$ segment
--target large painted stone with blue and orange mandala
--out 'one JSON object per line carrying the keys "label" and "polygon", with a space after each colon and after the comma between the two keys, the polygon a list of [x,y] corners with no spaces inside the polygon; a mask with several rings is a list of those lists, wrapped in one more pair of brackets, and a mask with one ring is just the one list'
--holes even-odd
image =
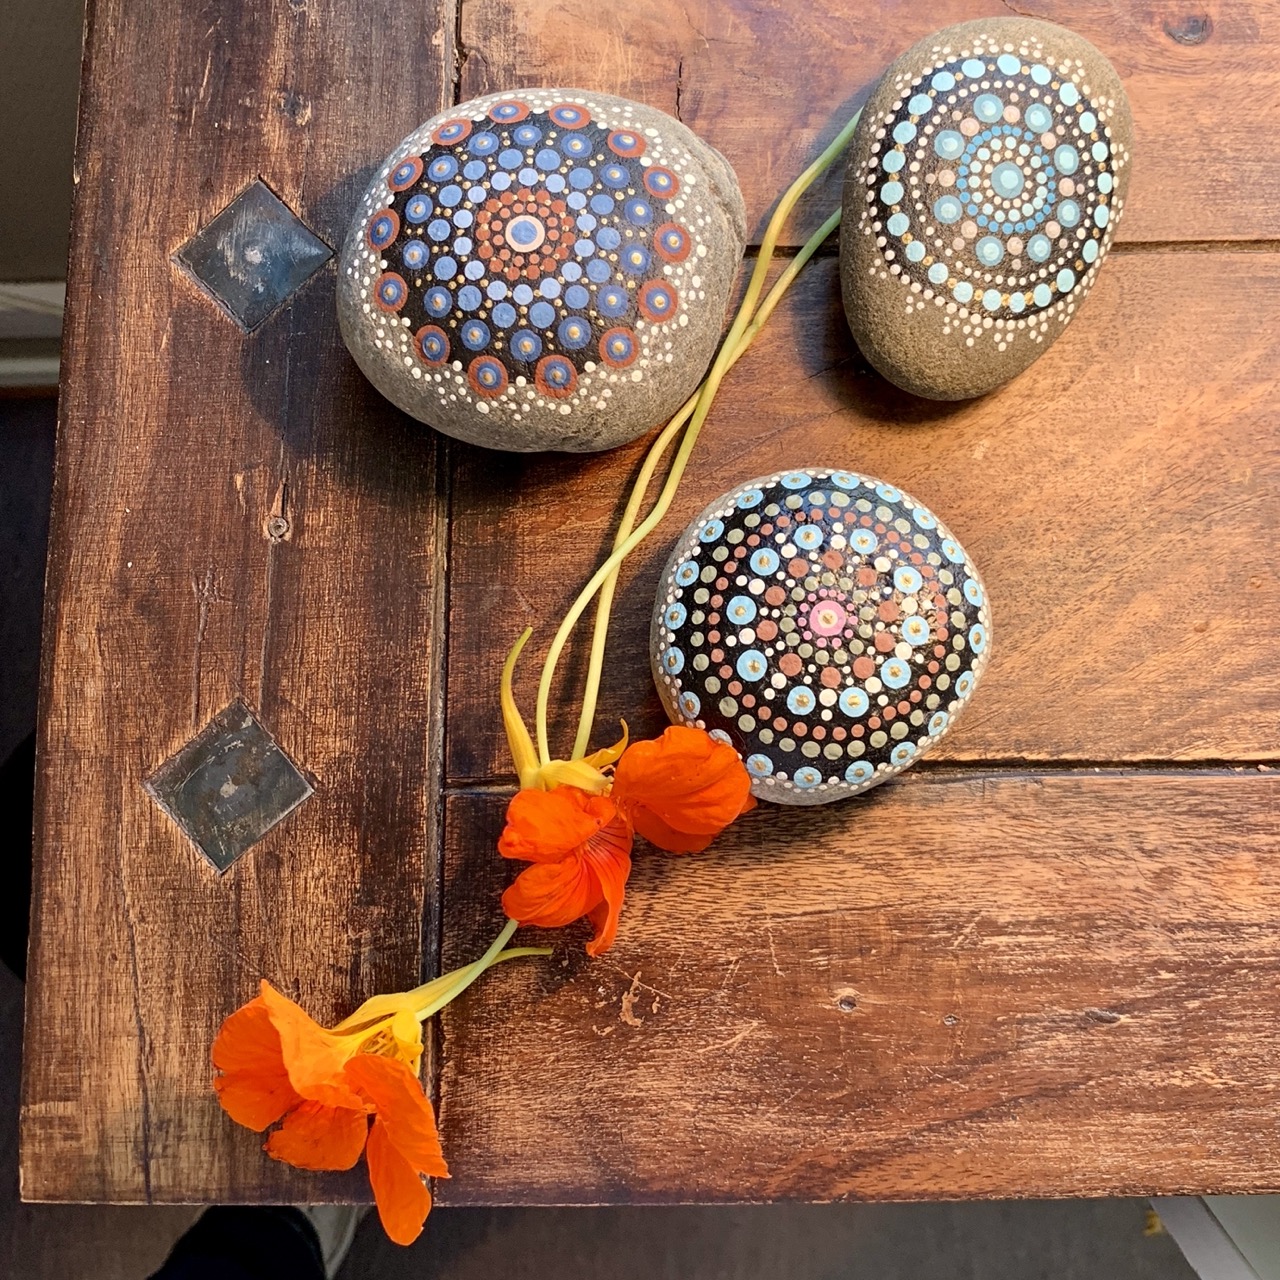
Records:
{"label": "large painted stone with blue and orange mandala", "polygon": [[845,308],[854,337],[868,360],[890,381],[918,395],[945,401],[986,393],[1023,371],[1062,333],[1089,291],[1110,247],[1125,201],[1131,168],[1132,120],[1123,86],[1113,67],[1093,45],[1063,28],[1033,19],[983,19],[944,29],[915,45],[891,66],[868,100],[851,148],[843,199],[841,270]]}
{"label": "large painted stone with blue and orange mandala", "polygon": [[671,721],[701,727],[734,747],[745,761],[757,798],[788,804],[812,805],[852,795],[881,783],[913,763],[949,731],[971,696],[989,657],[991,622],[983,581],[962,546],[925,506],[893,486],[853,472],[810,468],[757,478],[731,491],[709,506],[682,534],[660,580],[650,641],[655,682]]}
{"label": "large painted stone with blue and orange mandala", "polygon": [[456,438],[496,449],[591,451],[623,444],[666,420],[695,389],[715,352],[745,241],[745,211],[736,178],[727,161],[678,121],[659,111],[616,97],[575,89],[528,89],[471,100],[429,120],[390,153],[363,197],[340,257],[338,307],[343,336],[358,365],[381,392],[407,413]]}

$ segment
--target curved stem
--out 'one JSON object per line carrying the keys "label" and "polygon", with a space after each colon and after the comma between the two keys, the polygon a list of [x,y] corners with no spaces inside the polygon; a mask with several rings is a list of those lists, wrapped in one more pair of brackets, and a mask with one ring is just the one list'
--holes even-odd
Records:
{"label": "curved stem", "polygon": [[482,974],[502,951],[518,927],[518,921],[508,920],[503,929],[479,960],[457,971],[456,978],[444,991],[435,993],[434,998],[417,1012],[418,1020],[424,1021],[446,1005]]}
{"label": "curved stem", "polygon": [[[603,584],[599,597],[579,724],[571,759],[581,759],[587,752],[594,720],[609,620],[619,570],[615,569]],[[613,544],[615,551],[631,532],[655,470],[676,436],[696,408],[702,385],[686,402],[656,439],[635,482]]]}
{"label": "curved stem", "polygon": [[[841,210],[836,210],[809,239],[780,275],[731,348],[732,329],[721,353],[728,351],[721,377],[744,355],[804,266],[841,222]],[[620,558],[600,584],[586,684],[572,758],[579,758],[586,753],[594,720],[612,605],[621,563]],[[679,430],[703,398],[711,376],[682,408],[654,443],[637,478],[614,541],[615,556],[631,535],[638,512],[654,471]],[[589,583],[580,599],[585,604],[595,592]],[[555,669],[550,654],[547,663]],[[738,318],[745,312],[746,300]]]}

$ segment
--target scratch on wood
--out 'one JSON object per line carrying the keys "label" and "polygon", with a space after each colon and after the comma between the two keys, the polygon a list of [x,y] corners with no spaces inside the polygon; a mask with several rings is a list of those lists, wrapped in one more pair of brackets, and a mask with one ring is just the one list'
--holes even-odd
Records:
{"label": "scratch on wood", "polygon": [[1124,1020],[1124,1015],[1113,1011],[1096,1008],[1090,1008],[1085,1010],[1086,1017],[1092,1021],[1104,1024],[1115,1024]]}
{"label": "scratch on wood", "polygon": [[[268,540],[268,546],[265,570],[265,600],[259,674],[259,709],[265,705],[268,674],[269,643],[273,627],[273,607],[275,564],[279,543],[289,531],[290,523],[287,516],[287,496],[288,478],[286,474],[279,484],[272,512],[264,523],[264,533]],[[288,404],[288,395],[290,366],[286,363],[285,390],[284,400]],[[284,460],[284,446],[282,441],[280,461],[282,468]],[[284,522],[282,533],[278,522]]]}
{"label": "scratch on wood", "polygon": [[640,1027],[644,1020],[635,1015],[635,1007],[641,989],[643,985],[641,981],[641,972],[637,971],[632,980],[630,990],[622,995],[619,1020],[631,1027]]}
{"label": "scratch on wood", "polygon": [[213,52],[211,48],[208,53],[200,86],[192,102],[188,128],[189,137],[193,133],[198,109],[205,96],[211,71]]}
{"label": "scratch on wood", "polygon": [[774,936],[771,925],[766,921],[766,931],[773,968],[776,976],[781,977],[785,976],[783,971],[780,966],[776,952]]}
{"label": "scratch on wood", "polygon": [[634,976],[619,966],[606,959],[600,958],[596,960],[596,965],[608,967],[634,984],[638,983],[640,988],[651,992],[656,996],[660,996],[670,1001],[674,1001],[675,997],[670,993],[639,980],[642,974],[638,971]]}
{"label": "scratch on wood", "polygon": [[716,1044],[704,1046],[696,1051],[699,1055],[717,1051],[733,1049],[761,1026],[760,1020],[753,1020],[748,1026],[727,1040]]}
{"label": "scratch on wood", "polygon": [[207,628],[210,602],[218,599],[216,586],[214,566],[210,566],[206,571],[203,582],[193,577],[192,586],[198,605],[198,617],[193,656],[192,689],[192,723],[197,729],[200,725],[201,671],[201,658],[202,646]]}

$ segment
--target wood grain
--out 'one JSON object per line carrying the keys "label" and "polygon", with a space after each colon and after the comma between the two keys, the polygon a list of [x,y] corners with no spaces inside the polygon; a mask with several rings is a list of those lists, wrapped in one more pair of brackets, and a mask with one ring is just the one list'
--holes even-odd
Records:
{"label": "wood grain", "polygon": [[[502,968],[447,1016],[442,1086],[453,1203],[1035,1195],[1276,1189],[1276,778],[1203,766],[1275,759],[1280,728],[1275,390],[1280,324],[1275,165],[1277,6],[1023,2],[1018,9],[1067,20],[1114,57],[1135,101],[1140,147],[1123,244],[1069,334],[1015,384],[972,405],[934,406],[899,396],[859,361],[838,310],[833,259],[818,262],[727,387],[675,510],[626,576],[600,719],[602,737],[623,714],[642,735],[661,727],[644,657],[653,582],[672,539],[705,501],[744,477],[802,461],[881,473],[941,512],[982,565],[995,606],[994,664],[940,762],[860,802],[802,815],[761,808],[710,858],[639,861],[618,951],[588,968],[575,937],[551,965]],[[606,544],[641,446],[598,457],[509,458],[445,444],[381,402],[343,353],[333,317],[332,264],[247,337],[170,260],[175,250],[257,177],[334,247],[373,167],[398,139],[450,99],[513,84],[584,82],[673,109],[738,165],[756,219],[902,47],[937,25],[1005,7],[975,1],[808,9],[766,0],[592,8],[576,0],[438,0],[424,9],[344,0],[279,0],[173,13],[99,0],[90,13],[45,635],[34,912],[23,1107],[23,1192],[29,1199],[283,1201],[361,1197],[364,1174],[324,1179],[276,1165],[220,1113],[209,1089],[208,1045],[219,1022],[266,975],[324,1019],[475,953],[496,930],[506,869],[492,851],[505,796],[491,787],[453,793],[441,853],[442,770],[456,786],[504,779],[495,684],[502,653],[527,621],[541,645]],[[219,880],[144,792],[141,780],[235,696],[243,696],[316,785],[316,794]],[[1088,762],[1178,766],[1134,772],[1062,768]],[[528,661],[518,687],[527,709],[537,666]]]}
{"label": "wood grain", "polygon": [[[27,1007],[21,1190],[28,1199],[303,1201],[360,1194],[363,1172],[326,1180],[267,1160],[260,1139],[222,1116],[210,1088],[209,1044],[221,1020],[267,976],[321,1017],[344,1013],[370,992],[412,986],[434,963],[437,926],[436,804],[441,700],[444,482],[437,440],[390,410],[343,354],[334,316],[332,265],[248,338],[170,260],[174,250],[259,176],[331,246],[339,243],[356,196],[388,146],[451,97],[453,8],[315,0],[165,9],[101,0],[90,13],[46,617],[34,922]],[[142,779],[239,693],[315,782],[316,794],[220,879],[143,791]]]}
{"label": "wood grain", "polygon": [[[783,0],[647,0],[642,4],[602,5],[593,0],[514,3],[510,0],[462,0],[462,90],[465,98],[518,85],[579,85],[632,97],[676,115],[729,158],[743,186],[750,223],[759,235],[771,205],[857,108],[888,65],[911,44],[941,27],[978,17],[1020,15],[1063,23],[1094,43],[1112,60],[1126,85],[1136,122],[1135,165],[1129,205],[1118,235],[1123,240],[1230,240],[1280,236],[1280,180],[1274,138],[1280,128],[1280,100],[1274,90],[1274,67],[1280,57],[1280,27],[1271,2],[1211,0],[1192,6],[1161,0],[945,0],[926,5],[895,0],[849,5],[796,5]],[[838,175],[816,188],[791,230],[790,241],[799,244],[840,200]]]}
{"label": "wood grain", "polygon": [[[859,800],[807,812],[762,805],[702,856],[638,853],[615,950],[593,963],[580,951],[586,931],[559,936],[556,956],[497,969],[445,1014],[441,1115],[453,1178],[438,1190],[448,1204],[967,1198],[1256,1191],[1280,1189],[1280,1143],[1273,1125],[1280,1088],[1280,944],[1273,924],[1280,909],[1280,778],[1240,772],[914,773]],[[452,795],[446,817],[446,965],[472,954],[498,923],[494,896],[510,873],[492,852],[506,796],[489,792]]]}
{"label": "wood grain", "polygon": [[[1280,350],[1280,261],[1261,253],[1127,253],[1116,255],[1067,334],[1020,379],[981,400],[957,406],[931,404],[897,393],[861,362],[842,320],[834,260],[816,262],[725,385],[672,511],[631,563],[619,600],[596,736],[605,742],[622,717],[642,736],[665,724],[647,669],[653,591],[669,550],[687,521],[718,494],[756,475],[802,465],[846,467],[897,483],[940,514],[982,568],[994,606],[992,662],[963,720],[931,759],[1119,761],[1274,760],[1280,738],[1280,633],[1272,621],[1280,604],[1280,457],[1272,402]],[[449,773],[454,782],[508,777],[496,703],[501,656],[523,625],[536,628],[516,692],[529,712],[543,651],[565,610],[611,540],[611,528],[644,446],[626,450],[587,459],[502,457],[460,450],[452,531]],[[568,751],[581,673],[581,646],[558,702],[559,750]]]}

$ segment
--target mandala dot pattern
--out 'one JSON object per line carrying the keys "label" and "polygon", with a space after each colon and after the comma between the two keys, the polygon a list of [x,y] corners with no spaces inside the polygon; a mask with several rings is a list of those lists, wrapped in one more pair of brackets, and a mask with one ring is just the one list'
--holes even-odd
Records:
{"label": "mandala dot pattern", "polygon": [[663,420],[695,386],[713,350],[741,249],[741,200],[728,165],[677,121],[625,100],[562,90],[525,90],[466,103],[427,123],[393,152],[367,193],[343,254],[339,291],[344,337],[368,376],[402,408],[454,435],[503,448],[595,448],[628,439]]}
{"label": "mandala dot pattern", "polygon": [[960,544],[927,508],[893,486],[852,472],[804,468],[752,480],[713,503],[682,535],[660,581],[650,647],[657,688],[672,721],[702,727],[737,750],[746,764],[757,798],[791,804],[819,804],[867,790],[909,766],[949,731],[972,694],[991,652],[991,620],[983,581]]}
{"label": "mandala dot pattern", "polygon": [[904,55],[873,94],[852,152],[845,190],[845,305],[860,345],[888,377],[922,394],[950,398],[981,393],[1021,370],[1062,331],[1093,282],[1112,242],[1127,188],[1131,123],[1122,88],[1105,58],[1080,38],[1048,24],[1012,19],[967,24],[940,32]]}

